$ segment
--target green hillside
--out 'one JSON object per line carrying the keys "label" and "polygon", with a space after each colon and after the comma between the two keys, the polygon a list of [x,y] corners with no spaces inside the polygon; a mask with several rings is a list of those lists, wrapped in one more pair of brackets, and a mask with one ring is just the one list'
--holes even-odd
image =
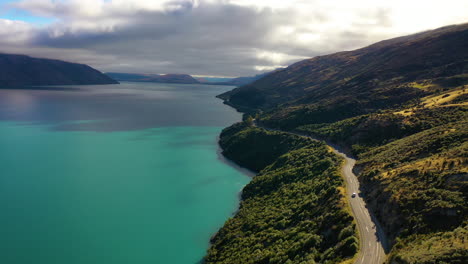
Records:
{"label": "green hillside", "polygon": [[[382,224],[393,246],[389,256],[392,263],[468,263],[467,209],[468,181],[468,24],[461,24],[380,42],[365,48],[318,57],[296,63],[285,69],[269,75],[249,85],[238,88],[219,96],[228,104],[256,116],[257,122],[267,127],[304,133],[332,141],[344,147],[357,157],[356,173],[361,183],[362,193],[370,208]],[[239,137],[237,144],[242,144],[246,139]],[[313,181],[321,181],[320,175]],[[254,159],[255,154],[246,159]]]}
{"label": "green hillside", "polygon": [[221,139],[224,154],[240,164],[260,171],[258,175],[244,188],[240,208],[236,215],[225,223],[224,227],[211,239],[213,244],[205,259],[206,263],[244,263],[337,263],[354,256],[358,248],[358,242],[355,232],[355,228],[344,197],[343,181],[339,173],[341,160],[329,150],[325,144],[285,133],[268,131],[241,123],[224,130]]}

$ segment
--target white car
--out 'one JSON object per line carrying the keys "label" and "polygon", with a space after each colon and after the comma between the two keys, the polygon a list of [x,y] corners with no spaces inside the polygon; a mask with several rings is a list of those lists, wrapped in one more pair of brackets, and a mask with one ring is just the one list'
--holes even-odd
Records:
{"label": "white car", "polygon": [[353,198],[357,197],[356,196],[356,193],[354,191],[351,196]]}

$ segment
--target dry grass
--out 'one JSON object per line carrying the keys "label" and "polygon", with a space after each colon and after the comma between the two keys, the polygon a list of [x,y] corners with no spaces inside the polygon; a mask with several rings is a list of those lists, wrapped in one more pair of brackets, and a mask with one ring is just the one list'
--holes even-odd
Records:
{"label": "dry grass", "polygon": [[[430,108],[443,107],[464,106],[468,106],[468,102],[457,103],[453,104],[448,104],[453,100],[462,95],[468,94],[468,89],[464,88],[464,85],[451,91],[441,94],[428,96],[421,99],[421,104],[417,107],[406,109],[399,111],[393,113],[397,115],[409,116],[413,115],[415,110],[419,108]],[[422,87],[429,87],[427,86],[419,86]]]}
{"label": "dry grass", "polygon": [[[468,89],[462,89],[462,87],[458,87],[460,88],[453,90],[449,92],[443,93],[439,95],[424,97],[426,98],[422,98],[422,101],[423,107],[435,107],[439,106],[443,104],[446,104],[450,102],[459,96],[466,94],[468,94]],[[466,105],[468,102],[466,102],[459,104],[454,104],[457,105]]]}
{"label": "dry grass", "polygon": [[461,157],[453,158],[441,157],[434,157],[432,156],[391,170],[382,173],[381,178],[391,178],[397,175],[416,170],[423,174],[431,172],[441,172],[445,170],[450,169],[454,167],[459,168],[459,173],[468,173],[468,167],[465,165],[468,164],[468,159]]}
{"label": "dry grass", "polygon": [[348,259],[344,261],[340,262],[340,264],[353,264],[354,263],[357,256],[356,254],[356,257],[352,258],[353,259]]}
{"label": "dry grass", "polygon": [[421,82],[414,82],[408,83],[409,86],[415,88],[425,91],[429,91],[432,87],[433,88],[437,86],[428,81],[423,81]]}
{"label": "dry grass", "polygon": [[450,263],[451,258],[456,259],[457,254],[459,259],[462,254],[468,250],[468,231],[466,227],[460,227],[451,232],[439,233],[432,237],[428,237],[422,236],[416,239],[416,241],[409,245],[402,248],[398,254],[399,258],[405,261],[405,263]]}
{"label": "dry grass", "polygon": [[406,109],[401,111],[395,112],[393,113],[396,115],[410,116],[414,114],[414,110],[413,110]]}

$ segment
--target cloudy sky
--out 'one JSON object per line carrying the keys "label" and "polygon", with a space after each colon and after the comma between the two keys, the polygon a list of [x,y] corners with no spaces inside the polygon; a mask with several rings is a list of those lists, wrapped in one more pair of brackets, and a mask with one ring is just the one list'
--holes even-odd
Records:
{"label": "cloudy sky", "polygon": [[246,76],[288,65],[301,59],[343,50],[355,49],[384,39],[447,25],[468,22],[468,1],[464,0],[296,0],[15,0],[0,0],[0,52],[25,54],[43,57],[60,59],[88,64],[102,71],[146,73],[184,73],[213,76]]}

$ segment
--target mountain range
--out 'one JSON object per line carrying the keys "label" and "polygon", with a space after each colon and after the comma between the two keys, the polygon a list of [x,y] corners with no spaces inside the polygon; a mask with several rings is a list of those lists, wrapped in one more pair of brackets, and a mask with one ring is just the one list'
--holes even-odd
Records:
{"label": "mountain range", "polygon": [[198,80],[187,74],[165,74],[161,75],[157,74],[145,74],[123,73],[109,72],[105,74],[119,81],[147,82],[164,83],[192,84],[196,84],[200,83]]}
{"label": "mountain range", "polygon": [[162,75],[158,74],[148,74],[126,73],[108,72],[105,74],[119,81],[147,82],[164,83],[194,84],[226,85],[239,86],[249,84],[265,76],[271,72],[269,72],[252,76],[232,78],[225,78],[203,77],[195,78],[190,75],[186,74],[166,74]]}

